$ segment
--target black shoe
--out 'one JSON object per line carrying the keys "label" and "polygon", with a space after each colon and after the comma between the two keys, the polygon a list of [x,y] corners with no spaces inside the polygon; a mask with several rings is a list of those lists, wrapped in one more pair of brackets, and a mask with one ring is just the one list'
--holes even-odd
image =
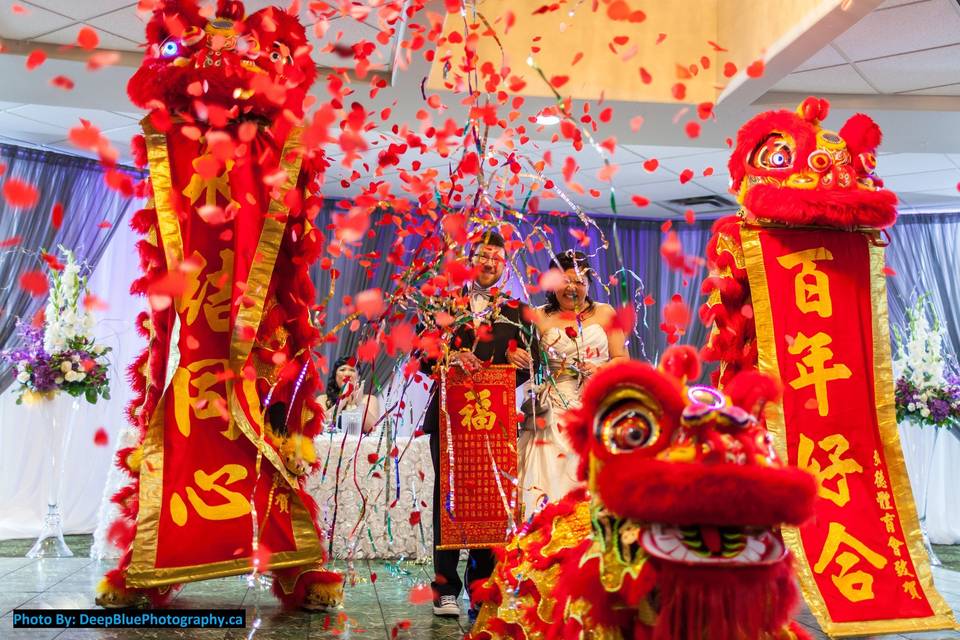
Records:
{"label": "black shoe", "polygon": [[453,595],[443,595],[434,601],[433,606],[433,611],[434,615],[444,617],[459,617],[461,612],[457,597]]}

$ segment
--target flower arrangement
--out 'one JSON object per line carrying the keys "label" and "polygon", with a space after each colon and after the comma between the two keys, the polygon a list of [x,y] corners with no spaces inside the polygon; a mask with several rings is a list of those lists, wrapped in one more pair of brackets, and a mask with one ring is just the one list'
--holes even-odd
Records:
{"label": "flower arrangement", "polygon": [[955,370],[955,363],[948,363],[943,354],[944,329],[925,296],[921,296],[907,313],[908,327],[904,333],[898,328],[894,329],[897,351],[893,364],[896,378],[895,398],[898,421],[908,417],[916,423],[947,428],[960,422],[960,379]]}
{"label": "flower arrangement", "polygon": [[84,308],[83,299],[87,294],[86,277],[81,276],[81,269],[72,252],[60,247],[67,260],[64,265],[48,259],[51,275],[49,299],[44,312],[45,325],[36,326],[17,320],[17,331],[22,343],[19,348],[0,352],[0,357],[16,367],[16,379],[20,385],[18,405],[25,399],[51,395],[61,390],[75,397],[83,396],[89,403],[96,403],[99,398],[109,399],[108,363],[105,358],[110,349],[102,345],[97,345],[92,337],[93,319],[89,311]]}

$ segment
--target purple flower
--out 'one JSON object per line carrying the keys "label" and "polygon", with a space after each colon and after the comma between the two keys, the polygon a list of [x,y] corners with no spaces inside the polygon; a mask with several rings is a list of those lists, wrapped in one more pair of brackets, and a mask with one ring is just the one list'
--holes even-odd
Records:
{"label": "purple flower", "polygon": [[951,407],[949,402],[939,398],[934,398],[928,401],[928,407],[932,421],[938,424],[947,420],[951,414]]}

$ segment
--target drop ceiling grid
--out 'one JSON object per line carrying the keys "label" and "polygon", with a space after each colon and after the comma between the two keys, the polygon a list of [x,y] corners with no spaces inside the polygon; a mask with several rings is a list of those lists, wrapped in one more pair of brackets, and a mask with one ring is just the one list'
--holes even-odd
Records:
{"label": "drop ceiling grid", "polygon": [[777,84],[776,90],[798,92],[812,91],[855,94],[923,92],[928,95],[938,95],[937,88],[946,88],[945,95],[956,95],[960,81],[960,67],[951,62],[957,54],[960,43],[960,7],[955,0],[921,0],[914,2],[888,3],[873,11]]}

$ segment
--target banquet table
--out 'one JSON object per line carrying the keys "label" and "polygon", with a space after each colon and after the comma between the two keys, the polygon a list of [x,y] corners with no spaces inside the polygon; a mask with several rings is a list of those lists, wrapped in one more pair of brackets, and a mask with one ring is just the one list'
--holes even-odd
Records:
{"label": "banquet table", "polygon": [[917,424],[906,419],[898,425],[903,453],[919,517],[931,544],[960,545],[960,453],[960,424],[949,428]]}
{"label": "banquet table", "polygon": [[320,467],[307,479],[307,489],[319,505],[319,519],[325,535],[333,537],[333,556],[340,558],[398,558],[428,560],[432,555],[432,500],[434,476],[427,437],[401,438],[391,443],[387,435],[375,434],[363,438],[335,433],[320,435],[315,442]]}

